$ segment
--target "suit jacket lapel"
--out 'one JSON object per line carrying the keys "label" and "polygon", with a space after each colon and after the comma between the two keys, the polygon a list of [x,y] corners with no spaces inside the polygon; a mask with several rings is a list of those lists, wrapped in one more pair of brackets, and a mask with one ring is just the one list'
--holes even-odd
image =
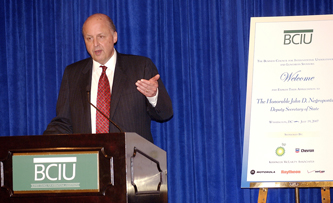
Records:
{"label": "suit jacket lapel", "polygon": [[90,102],[90,94],[88,99],[88,91],[89,93],[91,89],[92,69],[92,61],[91,57],[83,68],[82,66],[82,79],[79,84],[81,93],[81,101],[83,105],[83,115],[84,121],[82,124],[82,129],[84,129],[90,133],[91,133],[91,114],[89,100]]}
{"label": "suit jacket lapel", "polygon": [[122,92],[124,87],[123,83],[127,82],[126,81],[126,69],[123,65],[122,61],[122,57],[120,53],[117,52],[117,59],[114,76],[113,86],[112,88],[111,101],[110,118],[112,118],[114,114]]}

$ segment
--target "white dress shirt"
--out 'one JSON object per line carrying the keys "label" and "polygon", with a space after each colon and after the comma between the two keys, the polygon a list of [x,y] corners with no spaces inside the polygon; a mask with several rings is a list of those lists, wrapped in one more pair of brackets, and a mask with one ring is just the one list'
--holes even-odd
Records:
{"label": "white dress shirt", "polygon": [[[113,55],[106,64],[101,64],[94,60],[93,59],[92,79],[91,84],[90,97],[91,103],[97,106],[97,99],[98,85],[99,79],[102,73],[102,68],[99,66],[103,65],[107,67],[106,72],[106,74],[108,78],[110,86],[110,92],[112,92],[112,89],[114,77],[115,67],[116,65],[117,53],[115,49]],[[92,105],[91,107],[91,125],[92,133],[96,133],[96,110]],[[147,97],[148,101],[155,107],[157,103],[158,91],[157,89],[157,94],[153,97]],[[112,99],[112,94],[111,96],[111,101]]]}

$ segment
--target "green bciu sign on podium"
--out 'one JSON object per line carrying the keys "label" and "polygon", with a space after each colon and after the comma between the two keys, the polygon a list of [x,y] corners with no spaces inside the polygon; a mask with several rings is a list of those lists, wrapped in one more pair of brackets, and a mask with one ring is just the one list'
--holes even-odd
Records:
{"label": "green bciu sign on podium", "polygon": [[43,192],[47,191],[51,192],[55,190],[66,192],[73,190],[77,190],[91,192],[98,192],[99,188],[98,181],[99,183],[98,170],[98,151],[87,152],[81,151],[82,152],[71,153],[67,152],[66,154],[57,152],[49,153],[13,153],[13,190],[18,194],[30,193],[43,191]]}
{"label": "green bciu sign on podium", "polygon": [[113,133],[109,134],[85,134],[63,135],[23,136],[0,137],[0,203],[61,202],[101,202],[124,203],[167,203],[167,173],[166,152],[135,133]]}

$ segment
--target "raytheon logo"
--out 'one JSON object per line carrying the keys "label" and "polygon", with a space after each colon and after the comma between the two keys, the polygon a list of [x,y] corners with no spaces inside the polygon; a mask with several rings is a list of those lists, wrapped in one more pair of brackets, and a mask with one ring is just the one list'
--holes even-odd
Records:
{"label": "raytheon logo", "polygon": [[[72,180],[76,177],[75,176],[77,157],[53,157],[49,158],[35,158],[34,157],[33,162],[35,165],[35,176],[34,180],[37,181],[42,181],[46,178],[51,181],[55,181],[64,179],[65,180]],[[66,173],[66,168],[73,172],[72,173],[71,177],[68,177]],[[67,168],[67,164],[73,166]]]}
{"label": "raytheon logo", "polygon": [[312,41],[313,29],[309,29],[305,30],[284,30],[284,45],[288,45],[292,44],[297,45],[306,44],[310,44]]}

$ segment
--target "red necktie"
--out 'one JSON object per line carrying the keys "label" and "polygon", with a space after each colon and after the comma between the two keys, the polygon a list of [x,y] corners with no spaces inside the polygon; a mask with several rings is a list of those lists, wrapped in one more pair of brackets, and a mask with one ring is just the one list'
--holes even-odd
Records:
{"label": "red necktie", "polygon": [[[110,103],[111,99],[110,86],[106,73],[107,66],[100,66],[103,70],[99,80],[98,86],[97,101],[97,108],[102,111],[105,115],[109,117],[110,115]],[[100,112],[96,111],[96,133],[109,133],[109,120],[103,116]]]}

